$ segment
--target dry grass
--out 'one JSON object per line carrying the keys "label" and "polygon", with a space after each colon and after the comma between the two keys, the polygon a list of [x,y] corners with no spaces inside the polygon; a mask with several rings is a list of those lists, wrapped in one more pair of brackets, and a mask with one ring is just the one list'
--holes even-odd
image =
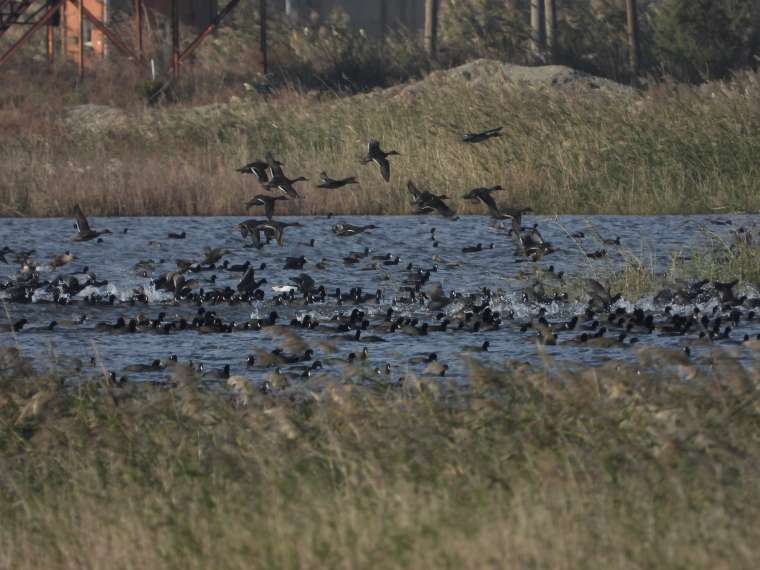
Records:
{"label": "dry grass", "polygon": [[622,266],[611,261],[596,275],[606,283],[612,294],[621,293],[627,300],[636,300],[648,295],[653,295],[665,288],[680,289],[684,284],[705,279],[712,281],[730,282],[736,280],[740,286],[760,287],[760,248],[756,244],[744,242],[736,239],[727,241],[714,235],[706,247],[689,249],[683,252],[673,252],[669,266],[663,271],[656,271],[654,258],[633,254],[629,251],[621,251],[625,259]]}
{"label": "dry grass", "polygon": [[[359,173],[362,189],[327,193],[305,186],[305,201],[289,203],[289,213],[408,213],[410,209],[403,185],[409,177],[453,197],[452,203],[463,212],[480,211],[458,199],[463,192],[478,185],[499,184],[509,189],[500,199],[532,206],[537,213],[604,213],[649,214],[746,211],[759,211],[757,149],[760,145],[759,75],[747,74],[731,83],[690,87],[661,84],[635,96],[582,91],[507,87],[488,62],[475,66],[476,81],[446,80],[440,72],[420,88],[353,96],[283,89],[270,97],[247,92],[241,87],[236,101],[202,106],[177,105],[160,108],[130,108],[108,121],[86,113],[80,121],[66,121],[67,111],[30,115],[24,101],[0,103],[0,160],[4,166],[0,197],[6,215],[67,215],[74,202],[99,215],[242,214],[244,198],[259,191],[255,182],[234,172],[234,168],[270,149],[287,165],[286,173],[314,178],[324,167],[333,177]],[[403,153],[393,161],[392,184],[384,184],[374,169],[357,163],[370,136]],[[456,133],[504,124],[506,136],[474,147],[460,143]]]}
{"label": "dry grass", "polygon": [[216,568],[269,567],[394,568],[573,567],[750,568],[758,557],[757,493],[760,423],[760,361],[726,352],[712,354],[710,367],[684,362],[681,356],[658,350],[643,350],[634,364],[611,363],[595,368],[548,363],[543,368],[508,364],[495,371],[470,362],[470,389],[454,389],[442,383],[408,381],[405,388],[359,388],[339,383],[319,394],[277,399],[254,392],[245,407],[230,393],[202,391],[186,377],[172,390],[147,387],[110,388],[96,378],[62,389],[71,373],[60,367],[54,375],[39,376],[12,350],[3,353],[0,387],[0,517],[0,566],[16,568]]}

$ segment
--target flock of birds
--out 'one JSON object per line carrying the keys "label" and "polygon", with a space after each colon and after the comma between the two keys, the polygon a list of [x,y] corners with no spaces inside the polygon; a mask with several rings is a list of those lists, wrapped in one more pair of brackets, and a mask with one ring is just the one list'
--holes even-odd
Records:
{"label": "flock of birds", "polygon": [[[627,310],[616,303],[621,298],[596,279],[579,279],[586,299],[584,310],[563,320],[547,319],[546,304],[568,301],[567,278],[560,272],[537,265],[523,275],[522,301],[534,308],[532,318],[519,320],[514,313],[493,310],[495,293],[486,288],[470,293],[446,292],[434,278],[439,266],[402,265],[399,255],[375,253],[368,248],[343,255],[343,265],[351,270],[385,272],[397,270],[402,286],[390,296],[382,288],[366,292],[359,287],[330,291],[303,268],[309,263],[304,256],[282,258],[284,270],[298,271],[289,284],[272,287],[271,309],[265,317],[231,321],[217,308],[266,301],[265,280],[256,276],[266,270],[266,263],[229,263],[227,249],[207,248],[200,260],[176,259],[176,269],[156,275],[153,260],[143,260],[133,268],[139,276],[152,277],[151,286],[171,296],[170,305],[193,308],[186,316],[171,316],[163,309],[152,318],[142,315],[120,316],[113,322],[90,322],[86,315],[72,322],[52,321],[36,330],[88,327],[105,335],[256,332],[264,330],[280,340],[280,346],[270,351],[255,349],[234,368],[270,371],[259,386],[266,392],[284,389],[296,381],[308,379],[330,365],[341,365],[344,376],[391,385],[402,385],[404,378],[393,378],[391,362],[371,362],[368,345],[444,333],[475,333],[479,342],[459,348],[462,353],[487,353],[491,347],[491,334],[506,328],[528,336],[538,344],[600,348],[631,347],[650,335],[682,337],[685,359],[695,345],[734,342],[760,349],[760,335],[736,334],[741,325],[753,327],[760,317],[760,299],[738,295],[735,282],[699,281],[661,290],[654,300],[662,311]],[[6,302],[23,304],[42,299],[59,306],[75,303],[132,307],[149,304],[145,290],[137,290],[125,301],[101,292],[107,283],[87,267],[72,274],[51,275],[77,258],[69,250],[41,264],[34,260],[34,251],[0,249],[0,262],[19,264],[18,274],[0,284],[0,293]],[[296,185],[308,180],[302,176],[290,179],[283,170],[285,165],[268,152],[263,160],[253,161],[236,170],[254,176],[266,193],[257,194],[245,204],[246,208],[263,207],[264,217],[248,219],[233,226],[258,250],[273,241],[282,247],[285,230],[301,224],[274,219],[278,202],[301,198]],[[494,194],[503,190],[500,186],[473,188],[462,197],[482,204],[499,229],[513,240],[515,262],[538,261],[558,250],[542,236],[537,224],[523,227],[523,218],[531,208],[497,204]],[[450,220],[458,219],[444,196],[420,188],[410,180],[406,183],[415,214],[435,214]],[[436,350],[406,357],[405,368],[413,374],[444,377],[449,369]],[[180,364],[176,354],[166,360],[132,364],[108,376],[116,384],[127,382],[127,374],[144,374],[172,369]],[[383,180],[390,182],[393,151],[385,151],[375,139],[369,141],[362,163],[376,165]],[[74,209],[77,233],[70,239],[75,242],[100,241],[112,231],[93,228],[78,205]],[[331,317],[320,319],[308,313],[285,321],[279,307],[330,307]],[[375,225],[336,223],[331,229],[336,237],[350,237],[376,229]],[[241,381],[229,363],[219,370],[193,369],[207,380]],[[336,190],[358,184],[357,176],[334,179],[322,171],[318,188]],[[501,127],[463,135],[462,142],[476,144],[501,136]],[[0,325],[0,331],[16,334],[35,329],[23,318]],[[751,243],[754,238],[748,229],[735,232],[736,245]],[[494,248],[494,244],[463,246],[463,255]],[[436,249],[440,239],[433,227],[424,243]],[[218,285],[217,274],[236,276],[232,285]],[[309,331],[321,333],[316,344],[308,344],[302,337]],[[621,246],[620,237],[599,240],[608,247]],[[607,256],[606,248],[587,253],[591,259]],[[314,271],[326,270],[328,262],[324,259],[314,263]],[[184,232],[167,234],[167,239],[186,239]],[[586,236],[581,231],[570,236],[579,242]],[[314,247],[313,239],[303,246]]]}

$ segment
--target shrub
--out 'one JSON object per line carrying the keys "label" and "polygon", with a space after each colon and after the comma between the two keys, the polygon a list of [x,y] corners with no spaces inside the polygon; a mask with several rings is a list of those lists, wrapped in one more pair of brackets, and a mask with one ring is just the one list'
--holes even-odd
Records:
{"label": "shrub", "polygon": [[654,45],[658,63],[664,72],[682,80],[693,81],[708,78],[723,78],[733,69],[752,64],[752,58],[760,46],[760,9],[754,0],[733,0],[722,2],[715,2],[711,0],[666,0],[654,7],[651,14],[654,33]]}

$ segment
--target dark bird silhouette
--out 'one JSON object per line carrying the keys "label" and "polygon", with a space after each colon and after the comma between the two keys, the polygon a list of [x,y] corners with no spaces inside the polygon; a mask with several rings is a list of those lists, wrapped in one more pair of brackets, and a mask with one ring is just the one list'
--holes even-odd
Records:
{"label": "dark bird silhouette", "polygon": [[241,279],[237,286],[237,290],[241,293],[245,294],[249,294],[260,287],[262,284],[266,283],[266,279],[262,279],[256,282],[255,276],[255,272],[253,268],[249,267]]}
{"label": "dark bird silhouette", "polygon": [[259,182],[268,182],[267,165],[266,161],[253,161],[235,170],[240,173],[255,175]]}
{"label": "dark bird silhouette", "polygon": [[546,242],[536,226],[524,233],[520,233],[519,225],[518,227],[513,217],[513,237],[518,247],[518,253],[522,254],[529,258],[534,262],[540,260],[546,255],[555,251],[551,243]]}
{"label": "dark bird silhouette", "polygon": [[301,181],[309,181],[304,177],[300,176],[294,179],[289,179],[283,172],[281,164],[272,157],[271,153],[267,153],[268,171],[269,181],[263,186],[266,190],[271,191],[277,189],[291,197],[296,198],[301,198],[296,190],[294,184]]}
{"label": "dark bird silhouette", "polygon": [[[255,175],[259,183],[265,183],[269,181],[269,173],[268,175],[269,161],[256,160],[236,169],[236,171],[245,174]],[[282,163],[272,158],[272,161],[278,166],[284,166]],[[272,155],[268,154],[268,159]]]}
{"label": "dark bird silhouette", "polygon": [[290,277],[290,280],[294,282],[300,291],[307,295],[308,295],[314,290],[316,285],[314,280],[307,274],[303,273],[295,277]]}
{"label": "dark bird silhouette", "polygon": [[468,143],[477,143],[482,142],[488,139],[501,136],[501,132],[504,127],[497,127],[474,133],[466,133],[462,138],[463,142]]}
{"label": "dark bird silhouette", "polygon": [[87,219],[78,204],[74,206],[75,224],[78,233],[70,238],[71,241],[88,241],[105,234],[110,234],[112,233],[109,229],[99,230],[93,230],[90,226]]}
{"label": "dark bird silhouette", "polygon": [[425,190],[421,192],[411,180],[407,182],[407,188],[412,196],[412,203],[416,206],[415,214],[428,214],[433,212],[437,212],[443,216],[449,218],[455,218],[455,214],[443,200],[448,199],[446,195],[437,195]]}
{"label": "dark bird silhouette", "polygon": [[287,257],[285,261],[284,269],[296,269],[301,270],[307,261],[304,255],[299,257]]}
{"label": "dark bird silhouette", "polygon": [[497,185],[492,187],[486,187],[476,188],[463,195],[464,199],[472,201],[481,201],[487,208],[490,216],[497,220],[504,220],[509,219],[513,220],[513,231],[517,228],[521,228],[522,224],[522,217],[524,214],[533,211],[529,208],[513,207],[499,207],[492,195],[493,192],[503,190],[501,186]]}
{"label": "dark bird silhouette", "polygon": [[388,183],[390,179],[390,164],[387,157],[394,155],[401,155],[396,151],[390,151],[386,152],[381,149],[379,141],[371,138],[368,143],[368,151],[366,156],[362,158],[361,163],[366,164],[374,162],[379,166],[382,177]]}
{"label": "dark bird silhouette", "polygon": [[355,184],[359,184],[355,176],[350,176],[345,178],[339,179],[333,179],[328,176],[323,170],[320,174],[320,184],[316,187],[326,189],[337,189],[345,186]]}
{"label": "dark bird silhouette", "polygon": [[344,237],[356,235],[364,232],[371,229],[375,229],[377,227],[375,225],[357,226],[350,224],[338,223],[333,226],[332,231],[338,236]]}
{"label": "dark bird silhouette", "polygon": [[300,223],[287,223],[278,221],[250,219],[234,225],[233,227],[239,230],[243,238],[250,237],[255,247],[260,250],[263,245],[261,238],[261,233],[264,233],[267,238],[274,238],[279,246],[283,246],[284,229],[288,227],[301,227]]}
{"label": "dark bird silhouette", "polygon": [[285,196],[271,196],[260,194],[255,196],[245,204],[247,210],[255,206],[264,206],[267,219],[271,221],[273,217],[275,209],[275,205],[277,201],[286,201],[289,199]]}
{"label": "dark bird silhouette", "polygon": [[13,323],[6,323],[0,324],[0,332],[17,332],[21,331],[28,322],[26,319],[21,319]]}
{"label": "dark bird silhouette", "polygon": [[519,233],[522,229],[522,218],[524,214],[532,212],[531,207],[499,207],[499,212],[502,217],[498,219],[512,219],[512,230],[513,232],[517,231]]}
{"label": "dark bird silhouette", "polygon": [[492,216],[500,216],[501,213],[492,195],[493,192],[500,191],[504,188],[499,185],[491,187],[481,187],[473,189],[463,195],[463,199],[471,201],[481,201],[488,209]]}

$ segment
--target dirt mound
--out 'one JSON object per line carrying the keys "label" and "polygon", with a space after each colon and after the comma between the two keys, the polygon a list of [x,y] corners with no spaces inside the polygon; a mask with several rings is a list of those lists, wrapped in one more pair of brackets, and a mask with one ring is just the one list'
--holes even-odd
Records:
{"label": "dirt mound", "polygon": [[119,132],[127,129],[129,123],[127,114],[123,110],[105,105],[88,104],[84,104],[67,109],[65,114],[64,123],[71,131],[83,133],[88,132],[96,133],[105,132]]}
{"label": "dirt mound", "polygon": [[423,80],[390,88],[381,92],[392,97],[414,97],[435,88],[446,85],[451,86],[466,84],[473,87],[504,88],[519,86],[568,90],[597,91],[609,94],[628,94],[633,92],[632,88],[607,79],[598,77],[561,65],[551,65],[532,67],[509,64],[487,59],[480,59],[452,69],[433,72]]}

